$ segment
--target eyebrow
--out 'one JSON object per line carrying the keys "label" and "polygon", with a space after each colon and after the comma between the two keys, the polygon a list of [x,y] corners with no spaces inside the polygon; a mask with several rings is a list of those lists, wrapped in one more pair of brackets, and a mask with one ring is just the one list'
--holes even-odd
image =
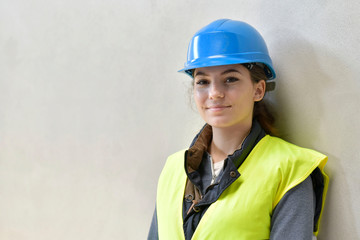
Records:
{"label": "eyebrow", "polygon": [[223,75],[234,72],[241,74],[243,74],[241,72],[235,69],[229,69],[220,74]]}
{"label": "eyebrow", "polygon": [[[241,74],[242,74],[241,72],[235,69],[228,69],[221,73],[221,75],[225,75],[226,74],[235,72]],[[198,72],[194,75],[194,77],[199,75],[202,76],[209,76],[205,73],[200,71]]]}
{"label": "eyebrow", "polygon": [[202,76],[206,76],[208,75],[204,73],[199,71],[199,73],[198,71],[195,75],[194,73],[194,77],[199,75]]}

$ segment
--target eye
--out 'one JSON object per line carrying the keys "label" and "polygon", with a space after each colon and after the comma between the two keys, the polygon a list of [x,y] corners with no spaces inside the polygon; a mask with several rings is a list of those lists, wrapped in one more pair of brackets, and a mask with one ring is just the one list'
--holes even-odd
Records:
{"label": "eye", "polygon": [[209,81],[204,79],[200,79],[195,81],[196,85],[205,85],[209,83]]}
{"label": "eye", "polygon": [[234,77],[229,77],[227,78],[226,78],[225,82],[228,83],[232,83],[238,81],[239,81],[239,79]]}

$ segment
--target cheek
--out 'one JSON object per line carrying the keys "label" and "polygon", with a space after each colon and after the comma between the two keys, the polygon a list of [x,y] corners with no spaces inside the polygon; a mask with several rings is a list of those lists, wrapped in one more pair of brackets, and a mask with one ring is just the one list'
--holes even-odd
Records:
{"label": "cheek", "polygon": [[242,108],[250,107],[252,106],[254,101],[253,98],[253,94],[250,90],[246,90],[248,91],[235,92],[230,96],[228,97],[232,99],[233,103],[235,103],[238,105],[242,106]]}
{"label": "cheek", "polygon": [[197,106],[200,107],[204,102],[206,98],[206,93],[205,95],[204,91],[195,90],[194,88],[194,92],[193,94],[194,100]]}

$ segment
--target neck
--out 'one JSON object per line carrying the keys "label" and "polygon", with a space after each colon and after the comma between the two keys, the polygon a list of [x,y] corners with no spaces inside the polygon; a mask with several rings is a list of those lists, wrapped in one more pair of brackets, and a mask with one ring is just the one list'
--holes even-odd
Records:
{"label": "neck", "polygon": [[250,124],[245,124],[233,126],[225,128],[219,128],[213,127],[212,130],[213,135],[210,147],[210,153],[212,157],[214,163],[224,160],[227,156],[233,154],[235,150],[240,148],[244,140],[247,136],[251,130],[252,122],[248,123]]}

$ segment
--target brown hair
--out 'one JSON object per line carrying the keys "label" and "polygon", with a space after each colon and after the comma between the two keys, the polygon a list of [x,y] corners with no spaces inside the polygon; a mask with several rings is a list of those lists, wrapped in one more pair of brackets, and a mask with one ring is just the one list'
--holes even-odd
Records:
{"label": "brown hair", "polygon": [[[266,133],[274,136],[278,136],[278,132],[276,128],[275,127],[275,118],[273,109],[269,106],[268,102],[264,99],[260,101],[255,103],[254,105],[253,118],[257,120],[265,131]],[[259,82],[260,80],[264,80],[266,81],[268,79],[266,75],[265,71],[263,67],[258,65],[252,65],[251,69],[249,69],[251,78],[253,82]],[[266,85],[266,91],[273,90],[274,86],[274,82],[267,82]]]}

